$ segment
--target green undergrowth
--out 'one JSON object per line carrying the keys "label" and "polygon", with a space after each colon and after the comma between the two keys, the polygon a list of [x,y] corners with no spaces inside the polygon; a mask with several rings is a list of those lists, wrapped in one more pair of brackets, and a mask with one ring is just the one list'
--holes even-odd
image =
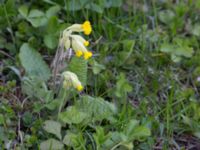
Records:
{"label": "green undergrowth", "polygon": [[[51,149],[100,150],[165,149],[183,149],[196,148],[200,142],[200,97],[199,93],[200,83],[200,20],[200,1],[184,0],[175,1],[169,0],[76,0],[45,0],[41,1],[9,0],[2,0],[0,4],[0,149],[37,149],[46,150]],[[65,62],[68,70],[77,74],[84,87],[83,92],[78,92],[74,89],[64,89],[61,84],[54,83],[51,64],[55,55],[61,32],[66,28],[75,23],[82,23],[86,20],[90,20],[93,29],[92,33],[87,39],[90,43],[89,50],[93,52],[93,57],[87,61],[81,58],[73,57]]]}

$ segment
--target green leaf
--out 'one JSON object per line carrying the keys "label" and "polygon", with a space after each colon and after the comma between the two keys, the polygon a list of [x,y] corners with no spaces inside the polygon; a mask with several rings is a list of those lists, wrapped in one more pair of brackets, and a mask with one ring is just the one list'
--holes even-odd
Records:
{"label": "green leaf", "polygon": [[79,110],[85,113],[89,116],[90,116],[91,120],[89,121],[94,121],[99,120],[106,119],[110,117],[116,113],[117,111],[117,110],[114,104],[108,102],[101,98],[95,98],[88,96],[83,96],[81,100],[77,102],[76,106],[78,110]]}
{"label": "green leaf", "polygon": [[35,27],[39,27],[45,25],[47,22],[47,18],[43,12],[39,10],[35,9],[32,9],[29,14],[28,17],[28,21]]}
{"label": "green leaf", "polygon": [[166,44],[166,43],[162,45],[161,44],[161,49],[159,49],[163,52],[171,54],[171,57],[172,61],[176,62],[180,62],[181,61],[181,57],[185,57],[189,58],[192,57],[193,53],[194,53],[193,48],[188,46],[188,43],[184,40],[180,39],[176,38],[178,39],[174,39],[174,43],[176,44]]}
{"label": "green leaf", "polygon": [[25,43],[21,46],[19,55],[20,61],[22,65],[25,69],[26,73],[30,76],[34,76],[42,80],[47,81],[51,75],[50,70],[46,63],[43,60],[40,54],[33,48],[29,45],[29,44]]}
{"label": "green leaf", "polygon": [[193,48],[186,46],[181,46],[183,47],[179,47],[173,50],[175,51],[172,53],[178,56],[183,56],[188,58],[192,57],[193,53]]}
{"label": "green leaf", "polygon": [[115,95],[120,98],[125,97],[127,94],[128,93],[132,91],[132,87],[131,86],[127,80],[125,76],[125,74],[121,73],[120,74],[118,77],[116,88]]}
{"label": "green leaf", "polygon": [[55,135],[60,139],[62,138],[61,135],[61,124],[58,122],[52,120],[48,120],[44,122],[44,127],[43,125],[44,130],[45,130],[49,133],[51,133]]}
{"label": "green leaf", "polygon": [[167,53],[171,53],[174,49],[174,47],[172,45],[168,44],[162,44],[160,50],[163,52]]}
{"label": "green leaf", "polygon": [[2,114],[0,114],[0,125],[4,124],[4,118]]}
{"label": "green leaf", "polygon": [[49,139],[45,141],[43,141],[40,145],[40,150],[62,150],[64,146],[62,143],[54,139]]}
{"label": "green leaf", "polygon": [[146,127],[142,125],[139,125],[139,121],[132,119],[134,120],[130,120],[128,124],[127,124],[125,129],[124,130],[121,135],[122,140],[127,143],[128,142],[130,142],[136,139],[147,137],[151,135],[151,133],[149,129],[149,128]]}
{"label": "green leaf", "polygon": [[25,18],[28,16],[28,7],[25,5],[21,5],[23,6],[20,6],[18,10],[21,15]]}
{"label": "green leaf", "polygon": [[59,22],[57,17],[56,16],[52,16],[51,19],[50,17],[46,28],[46,32],[49,34],[53,34],[53,35],[60,32]]}
{"label": "green leaf", "polygon": [[177,63],[181,61],[181,57],[179,56],[177,56],[173,54],[171,54],[171,60],[176,63]]}
{"label": "green leaf", "polygon": [[162,10],[164,11],[160,11],[158,15],[159,18],[161,22],[165,23],[167,25],[171,23],[175,17],[175,13],[171,10]]}
{"label": "green leaf", "polygon": [[9,17],[12,16],[14,16],[16,12],[15,4],[15,0],[8,0],[6,3],[5,8],[6,6],[6,12]]}
{"label": "green leaf", "polygon": [[72,132],[68,132],[65,136],[63,140],[63,143],[68,146],[72,146],[71,147],[74,145],[73,142],[74,144],[73,140],[74,142],[77,138],[77,134],[71,133]]}
{"label": "green leaf", "polygon": [[101,71],[105,69],[105,66],[100,64],[95,61],[94,60],[92,67],[93,73],[96,74],[100,73]]}
{"label": "green leaf", "polygon": [[127,135],[129,135],[136,126],[138,126],[139,122],[140,121],[136,120],[132,119],[133,120],[130,120],[126,128],[125,129],[124,133]]}
{"label": "green leaf", "polygon": [[43,17],[44,15],[45,14],[41,11],[36,9],[32,9],[30,12],[28,17],[30,18],[34,18],[37,17],[35,18],[39,17]]}
{"label": "green leaf", "polygon": [[61,113],[60,112],[59,119],[65,123],[72,124],[78,124],[82,122],[83,122],[84,119],[88,117],[89,116],[85,113],[78,110],[75,106],[70,106],[72,107],[68,107],[66,111]]}
{"label": "green leaf", "polygon": [[74,57],[73,57],[69,65],[69,71],[70,71],[76,74],[83,85],[86,85],[87,77],[87,61],[82,58]]}
{"label": "green leaf", "polygon": [[46,16],[49,18],[56,15],[60,10],[61,9],[59,5],[55,5],[57,6],[53,6],[49,8],[46,12]]}
{"label": "green leaf", "polygon": [[71,131],[67,131],[67,133],[64,138],[63,141],[64,144],[68,146],[73,147],[74,150],[78,149],[82,150],[84,146],[85,149],[86,141],[82,133],[83,132],[79,132],[73,133]]}
{"label": "green leaf", "polygon": [[55,36],[51,34],[48,34],[44,36],[44,42],[47,47],[51,49],[57,48],[56,47],[58,42],[58,38]]}
{"label": "green leaf", "polygon": [[129,136],[131,140],[132,137],[133,139],[138,138],[136,139],[140,138],[147,137],[151,135],[151,133],[149,129],[147,127],[143,126],[139,126],[135,128],[134,129],[130,134]]}
{"label": "green leaf", "polygon": [[198,24],[200,23],[196,24],[190,29],[191,31],[190,32],[194,35],[199,37],[200,35],[200,24]]}

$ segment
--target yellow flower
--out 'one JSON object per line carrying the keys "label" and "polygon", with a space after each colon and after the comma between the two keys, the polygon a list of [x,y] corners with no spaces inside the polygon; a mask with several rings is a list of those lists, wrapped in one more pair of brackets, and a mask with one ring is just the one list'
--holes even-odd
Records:
{"label": "yellow flower", "polygon": [[63,85],[64,88],[70,88],[68,87],[72,86],[78,90],[78,91],[82,91],[83,89],[83,87],[76,74],[72,72],[68,71],[64,71],[66,72],[62,72],[64,73],[62,74],[64,78]]}
{"label": "yellow flower", "polygon": [[77,41],[79,41],[85,45],[83,46],[88,46],[89,45],[89,41],[87,41],[82,37],[79,35],[70,35],[71,38]]}
{"label": "yellow flower", "polygon": [[63,88],[69,88],[71,85],[71,83],[66,80],[64,80],[63,83]]}
{"label": "yellow flower", "polygon": [[84,46],[89,46],[89,41],[86,41],[82,44],[84,44]]}
{"label": "yellow flower", "polygon": [[76,50],[76,52],[75,52],[77,57],[81,57],[83,54],[84,53],[80,50]]}
{"label": "yellow flower", "polygon": [[79,91],[82,91],[83,90],[83,86],[81,85],[77,85],[76,89]]}
{"label": "yellow flower", "polygon": [[84,53],[85,52],[87,52],[87,50],[81,41],[74,39],[72,39],[72,47],[74,51],[80,50],[81,51]]}
{"label": "yellow flower", "polygon": [[90,58],[91,56],[92,58],[92,52],[86,51],[88,52],[84,52],[84,59],[86,60]]}
{"label": "yellow flower", "polygon": [[85,21],[82,25],[82,27],[84,34],[88,35],[92,32],[92,28],[90,22],[89,21]]}
{"label": "yellow flower", "polygon": [[66,31],[72,30],[70,31],[74,32],[84,32],[84,34],[88,35],[92,32],[92,28],[90,22],[88,21],[86,21],[82,24],[74,24],[66,29]]}

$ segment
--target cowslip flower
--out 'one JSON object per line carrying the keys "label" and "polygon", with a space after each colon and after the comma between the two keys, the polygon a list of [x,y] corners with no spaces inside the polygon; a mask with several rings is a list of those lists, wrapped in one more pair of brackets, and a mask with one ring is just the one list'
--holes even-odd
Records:
{"label": "cowslip flower", "polygon": [[87,35],[91,34],[92,30],[92,29],[91,25],[89,21],[86,21],[82,24],[75,24],[67,28],[66,30],[70,30],[74,32],[84,32],[85,35]]}
{"label": "cowslip flower", "polygon": [[70,35],[71,38],[75,40],[80,41],[82,43],[83,43],[84,46],[89,46],[89,41],[87,41],[82,37],[79,35]]}
{"label": "cowslip flower", "polygon": [[85,60],[90,59],[88,58],[92,57],[92,52],[89,52],[83,44],[82,42],[76,39],[72,39],[72,47],[75,52],[77,57],[79,57],[83,55]]}
{"label": "cowslip flower", "polygon": [[68,71],[64,71],[66,72],[62,72],[64,73],[62,74],[64,79],[63,83],[63,87],[66,88],[68,88],[73,87],[79,91],[82,91],[83,89],[83,87],[76,74],[72,72]]}
{"label": "cowslip flower", "polygon": [[71,26],[64,30],[62,36],[61,40],[61,44],[64,45],[65,49],[68,49],[72,47],[72,48],[74,51],[76,56],[79,57],[83,56],[85,60],[90,59],[88,58],[92,57],[92,52],[88,51],[86,47],[89,46],[89,41],[85,40],[82,36],[74,34],[71,33],[76,32],[83,32],[87,34],[91,33],[92,29],[89,21],[86,21],[82,24],[75,24]]}

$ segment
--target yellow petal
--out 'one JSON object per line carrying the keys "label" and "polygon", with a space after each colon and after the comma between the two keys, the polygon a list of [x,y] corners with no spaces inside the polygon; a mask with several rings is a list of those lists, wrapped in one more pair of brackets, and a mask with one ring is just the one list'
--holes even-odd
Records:
{"label": "yellow petal", "polygon": [[84,44],[84,46],[89,46],[89,41],[85,41]]}
{"label": "yellow petal", "polygon": [[82,91],[83,90],[83,86],[81,85],[79,85],[75,88],[79,91]]}
{"label": "yellow petal", "polygon": [[83,52],[79,50],[78,50],[75,52],[77,57],[81,57],[83,54]]}
{"label": "yellow petal", "polygon": [[90,22],[89,21],[85,21],[82,25],[82,27],[84,34],[88,35],[92,32],[92,28]]}
{"label": "yellow petal", "polygon": [[88,52],[88,51],[84,53],[84,59],[86,60],[90,58],[91,56],[92,58],[92,52]]}

